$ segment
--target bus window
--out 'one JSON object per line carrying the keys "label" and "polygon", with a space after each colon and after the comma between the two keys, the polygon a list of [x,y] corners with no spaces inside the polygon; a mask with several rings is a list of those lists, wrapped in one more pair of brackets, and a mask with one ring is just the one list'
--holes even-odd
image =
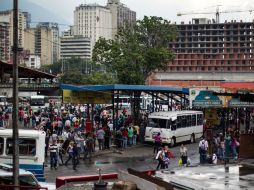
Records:
{"label": "bus window", "polygon": [[187,116],[182,116],[182,128],[188,127],[187,126]]}
{"label": "bus window", "polygon": [[172,120],[170,119],[171,120],[167,120],[167,127],[165,128],[170,129],[172,124]]}
{"label": "bus window", "polygon": [[167,120],[165,119],[158,119],[158,122],[159,128],[166,128],[167,127],[166,123],[167,125]]}
{"label": "bus window", "polygon": [[171,123],[171,129],[172,131],[176,130],[177,124],[177,120],[173,120]]}
{"label": "bus window", "polygon": [[191,122],[191,115],[187,115],[186,118],[187,116],[187,127],[190,127],[192,123]]}
{"label": "bus window", "polygon": [[198,114],[197,117],[197,125],[203,125],[203,115],[202,114]]}
{"label": "bus window", "polygon": [[0,138],[0,155],[4,154],[3,153],[4,145],[4,139],[2,138]]}
{"label": "bus window", "polygon": [[177,129],[178,129],[182,127],[182,123],[181,119],[182,121],[182,116],[178,116],[177,119]]}
{"label": "bus window", "polygon": [[[35,139],[29,139],[23,138],[19,138],[19,154],[22,156],[34,156],[36,152],[36,143]],[[8,138],[7,141],[7,150],[6,154],[8,155],[12,154],[12,138]]]}
{"label": "bus window", "polygon": [[149,118],[148,121],[148,126],[154,128],[158,128],[159,127],[158,124],[158,119],[153,118]]}
{"label": "bus window", "polygon": [[196,115],[192,115],[191,121],[191,125],[194,126],[196,126]]}

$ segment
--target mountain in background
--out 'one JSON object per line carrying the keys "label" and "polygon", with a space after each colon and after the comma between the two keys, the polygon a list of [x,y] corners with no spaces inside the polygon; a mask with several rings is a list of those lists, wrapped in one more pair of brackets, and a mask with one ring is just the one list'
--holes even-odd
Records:
{"label": "mountain in background", "polygon": [[[66,25],[70,25],[70,23],[55,14],[44,8],[36,4],[35,4],[28,0],[19,0],[19,9],[23,10],[21,11],[29,12],[31,15],[31,21],[32,26],[36,25],[39,22],[54,22],[58,23],[61,30],[67,28],[68,28],[68,26],[64,26],[66,23]],[[11,0],[0,0],[0,11],[8,10],[13,9],[13,1]]]}

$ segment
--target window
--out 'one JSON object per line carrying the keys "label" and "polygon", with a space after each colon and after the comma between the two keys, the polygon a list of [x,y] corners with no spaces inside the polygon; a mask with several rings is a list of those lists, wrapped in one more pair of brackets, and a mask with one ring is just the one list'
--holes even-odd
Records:
{"label": "window", "polygon": [[190,127],[191,125],[191,115],[187,115],[186,118],[187,116],[187,125],[185,126]]}
{"label": "window", "polygon": [[182,121],[181,123],[182,117],[183,116],[178,116],[177,119],[177,129],[178,129],[182,127]]}
{"label": "window", "polygon": [[175,120],[173,121],[172,121],[171,125],[171,129],[172,131],[176,130],[177,125],[177,121]]}
{"label": "window", "polygon": [[191,124],[192,126],[196,126],[196,115],[192,115],[191,118]]}
{"label": "window", "polygon": [[148,121],[148,125],[149,127],[158,128],[158,121],[157,120],[159,119],[149,118]]}
{"label": "window", "polygon": [[[19,138],[19,154],[22,156],[34,156],[36,153],[36,141],[35,139]],[[13,153],[12,148],[12,140],[13,142],[12,138],[8,138],[7,140],[6,147],[6,154],[9,155]]]}
{"label": "window", "polygon": [[4,145],[4,139],[2,138],[0,138],[0,155],[4,154],[3,153]]}
{"label": "window", "polygon": [[159,128],[166,128],[167,126],[167,120],[165,119],[158,119],[158,122]]}
{"label": "window", "polygon": [[187,116],[182,116],[182,122],[181,120],[182,125],[182,129],[183,128],[187,127]]}
{"label": "window", "polygon": [[197,125],[203,125],[203,115],[202,114],[198,114],[197,117]]}

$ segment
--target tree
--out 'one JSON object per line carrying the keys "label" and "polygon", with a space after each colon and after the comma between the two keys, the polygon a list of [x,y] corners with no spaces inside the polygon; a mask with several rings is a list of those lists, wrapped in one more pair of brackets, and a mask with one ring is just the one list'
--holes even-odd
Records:
{"label": "tree", "polygon": [[[177,34],[176,27],[163,18],[154,16],[150,17],[145,16],[143,20],[137,21],[137,23],[133,28],[127,25],[123,28],[119,30],[115,40],[107,40],[103,38],[100,38],[93,49],[93,61],[106,65],[107,70],[111,72],[116,72],[117,79],[120,83],[125,84],[143,85],[148,77],[155,69],[166,70],[168,62],[174,58],[174,54],[169,48],[169,42],[176,38]],[[141,93],[134,93],[134,102],[132,108],[132,113],[134,117],[138,117],[139,113],[138,111],[140,105],[138,101]]]}
{"label": "tree", "polygon": [[145,16],[143,20],[137,21],[137,23],[133,28],[127,25],[123,28],[119,30],[115,40],[107,40],[103,38],[100,38],[93,49],[93,61],[106,65],[106,67],[110,72],[115,71],[119,82],[125,84],[144,84],[148,76],[156,69],[166,69],[168,62],[174,58],[174,54],[169,50],[169,42],[173,40],[176,37],[177,33],[176,27],[166,20],[160,17],[149,17]]}

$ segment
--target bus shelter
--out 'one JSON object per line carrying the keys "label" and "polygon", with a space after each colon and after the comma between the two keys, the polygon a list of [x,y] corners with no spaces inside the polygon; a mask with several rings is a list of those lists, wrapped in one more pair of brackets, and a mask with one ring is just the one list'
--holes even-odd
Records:
{"label": "bus shelter", "polygon": [[[85,104],[89,105],[90,104],[112,104],[113,108],[113,117],[116,116],[116,120],[118,119],[118,110],[115,114],[115,110],[119,109],[119,103],[118,99],[121,94],[127,94],[134,98],[140,99],[140,97],[135,97],[136,94],[146,93],[152,97],[152,107],[154,108],[156,105],[156,100],[160,100],[167,101],[169,106],[167,111],[172,110],[173,101],[178,102],[181,106],[181,108],[188,104],[189,89],[187,88],[164,87],[158,86],[134,85],[113,84],[111,85],[96,85],[78,86],[67,84],[61,84],[60,87],[63,93],[63,103]],[[115,129],[115,124],[113,121],[113,126]],[[151,111],[155,111],[154,109]]]}

